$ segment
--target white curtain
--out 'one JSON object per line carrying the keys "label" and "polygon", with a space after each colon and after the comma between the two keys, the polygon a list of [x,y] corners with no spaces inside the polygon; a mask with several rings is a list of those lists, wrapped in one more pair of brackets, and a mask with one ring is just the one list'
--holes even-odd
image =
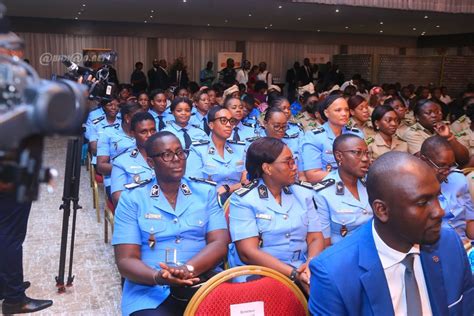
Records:
{"label": "white curtain", "polygon": [[265,61],[267,65],[267,69],[272,73],[274,82],[285,82],[286,70],[292,67],[294,62],[298,60],[301,64],[307,53],[315,53],[328,54],[331,56],[338,53],[338,45],[328,45],[306,44],[288,43],[266,42],[246,42],[246,53],[247,59],[251,61],[252,64],[257,64],[260,62]]}
{"label": "white curtain", "polygon": [[169,68],[177,58],[183,57],[188,73],[190,80],[193,80],[199,83],[199,73],[201,69],[205,68],[207,62],[210,61],[214,62],[214,69],[217,70],[217,56],[219,52],[234,52],[236,48],[236,41],[220,40],[181,39],[171,38],[158,38],[156,50],[156,56],[151,56],[151,59],[155,58],[167,60]]}
{"label": "white curtain", "polygon": [[[116,51],[118,55],[118,59],[114,66],[117,71],[120,82],[129,82],[136,61],[147,62],[146,49],[146,38],[142,37],[108,36],[95,36],[60,34],[25,33],[18,33],[19,36],[25,40],[25,53],[24,57],[29,59],[32,65],[38,72],[41,77],[49,79],[52,74],[62,75],[66,70],[64,66],[59,62],[58,57],[62,55],[73,56],[82,56],[82,50],[85,48],[107,48]],[[52,60],[48,60],[47,56],[51,56]]]}

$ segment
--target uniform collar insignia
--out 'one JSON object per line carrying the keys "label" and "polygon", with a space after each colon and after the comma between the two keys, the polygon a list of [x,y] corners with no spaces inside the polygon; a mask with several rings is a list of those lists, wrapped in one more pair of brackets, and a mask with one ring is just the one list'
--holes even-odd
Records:
{"label": "uniform collar insignia", "polygon": [[210,155],[214,155],[215,153],[215,148],[211,146],[210,146],[208,150],[208,154]]}
{"label": "uniform collar insignia", "polygon": [[150,194],[151,197],[159,197],[160,193],[160,189],[158,185],[159,184],[156,184],[152,186]]}
{"label": "uniform collar insignia", "polygon": [[231,154],[233,154],[233,151],[231,147],[227,145],[226,144],[225,149]]}
{"label": "uniform collar insignia", "polygon": [[192,193],[189,187],[184,183],[182,185],[181,183],[181,187],[180,185],[182,191],[184,195],[191,195]]}
{"label": "uniform collar insignia", "polygon": [[133,176],[133,181],[136,183],[140,183],[140,179],[141,181],[140,176],[140,175],[137,174]]}
{"label": "uniform collar insignia", "polygon": [[341,181],[340,181],[336,183],[336,195],[344,195],[344,183]]}
{"label": "uniform collar insignia", "polygon": [[258,185],[258,190],[259,196],[261,199],[264,198],[268,198],[268,191],[267,187],[263,184],[262,183],[259,187]]}
{"label": "uniform collar insignia", "polygon": [[130,155],[130,156],[134,158],[137,157],[138,153],[139,153],[138,149],[134,149],[134,151],[133,149]]}
{"label": "uniform collar insignia", "polygon": [[283,192],[288,195],[293,193],[291,191],[289,187],[290,186],[285,186],[284,188],[283,186]]}

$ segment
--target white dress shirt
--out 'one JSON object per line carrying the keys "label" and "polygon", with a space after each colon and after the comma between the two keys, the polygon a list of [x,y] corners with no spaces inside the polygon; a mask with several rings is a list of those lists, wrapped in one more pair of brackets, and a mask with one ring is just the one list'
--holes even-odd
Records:
{"label": "white dress shirt", "polygon": [[241,69],[237,71],[236,77],[236,81],[240,82],[238,83],[240,84],[244,84],[246,85],[248,81],[248,70]]}
{"label": "white dress shirt", "polygon": [[414,245],[407,253],[403,253],[391,248],[380,238],[375,229],[374,222],[372,222],[372,231],[375,244],[385,275],[391,297],[395,315],[398,316],[407,315],[407,309],[405,291],[405,280],[404,282],[405,267],[401,262],[409,253],[414,253],[419,254],[414,256],[414,272],[420,294],[423,316],[433,315],[432,314],[429,297],[423,272],[423,268],[421,263],[419,245]]}
{"label": "white dress shirt", "polygon": [[[263,72],[258,74],[257,76],[257,80],[259,80],[263,81],[269,85],[273,83],[273,81],[272,74],[266,70]],[[268,82],[267,80],[268,78]]]}

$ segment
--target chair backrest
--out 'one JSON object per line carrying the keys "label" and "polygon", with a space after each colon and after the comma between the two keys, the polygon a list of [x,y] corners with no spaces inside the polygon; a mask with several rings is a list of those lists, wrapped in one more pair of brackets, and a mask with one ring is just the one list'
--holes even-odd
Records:
{"label": "chair backrest", "polygon": [[[223,316],[230,315],[230,305],[262,301],[264,305],[264,310],[265,316],[278,316],[282,315],[301,316],[308,315],[307,302],[305,296],[297,286],[288,278],[275,270],[264,267],[256,266],[240,266],[222,272],[212,278],[208,281],[198,290],[189,303],[184,314],[186,316]],[[242,275],[258,275],[263,277],[242,283],[236,283],[226,282],[231,279]]]}

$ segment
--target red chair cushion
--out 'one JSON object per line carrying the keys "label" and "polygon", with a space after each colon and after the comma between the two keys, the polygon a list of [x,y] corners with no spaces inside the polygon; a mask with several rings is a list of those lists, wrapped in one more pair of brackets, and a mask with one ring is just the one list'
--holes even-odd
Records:
{"label": "red chair cushion", "polygon": [[195,315],[200,316],[210,316],[215,315],[221,316],[230,315],[230,305],[259,301],[264,301],[265,316],[280,316],[284,315],[299,316],[305,316],[306,314],[303,306],[293,292],[288,287],[276,280],[269,277],[264,277],[257,280],[251,281],[244,283],[222,283],[209,294],[200,304]]}
{"label": "red chair cushion", "polygon": [[103,176],[100,174],[95,173],[95,179],[97,183],[103,183]]}

